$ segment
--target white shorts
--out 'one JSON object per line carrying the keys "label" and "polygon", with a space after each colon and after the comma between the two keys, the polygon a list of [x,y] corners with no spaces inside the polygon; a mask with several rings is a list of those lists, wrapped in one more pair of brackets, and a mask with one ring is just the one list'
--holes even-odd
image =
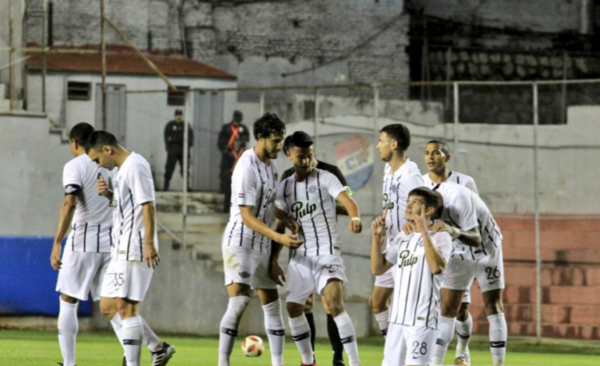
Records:
{"label": "white shorts", "polygon": [[255,289],[277,289],[277,284],[273,281],[269,275],[270,254],[267,252],[260,252],[241,247],[222,247],[223,257],[223,261],[225,276],[225,287],[235,283],[247,285]]}
{"label": "white shorts", "polygon": [[70,250],[65,250],[62,257],[62,265],[58,275],[56,291],[82,301],[87,301],[90,291],[94,302],[100,300],[100,292],[104,275],[109,265],[111,257],[109,253],[83,252],[74,252]]}
{"label": "white shorts", "polygon": [[393,289],[395,284],[394,275],[393,270],[394,272],[394,266],[393,266],[387,270],[384,274],[377,276],[375,276],[375,287],[379,287],[384,288]]}
{"label": "white shorts", "polygon": [[138,261],[112,261],[107,270],[104,278],[101,295],[102,297],[111,298],[125,298],[134,301],[142,302],[150,285],[154,270],[145,263]]}
{"label": "white shorts", "polygon": [[422,326],[408,326],[392,323],[389,324],[384,349],[384,354],[382,366],[419,365],[428,365],[432,354],[433,343],[436,330]]}
{"label": "white shorts", "polygon": [[504,272],[503,265],[502,247],[499,245],[497,249],[492,254],[473,261],[462,260],[455,257],[450,259],[443,278],[442,288],[454,290],[466,290],[470,287],[474,278],[477,280],[482,292],[486,292],[505,288]]}
{"label": "white shorts", "polygon": [[324,255],[326,256],[304,257],[295,257],[291,259],[288,265],[286,276],[286,302],[291,302],[299,304],[305,304],[308,297],[315,291],[320,295],[330,280],[337,279],[341,281],[344,285],[348,282],[345,273],[345,269],[342,257],[337,255]]}

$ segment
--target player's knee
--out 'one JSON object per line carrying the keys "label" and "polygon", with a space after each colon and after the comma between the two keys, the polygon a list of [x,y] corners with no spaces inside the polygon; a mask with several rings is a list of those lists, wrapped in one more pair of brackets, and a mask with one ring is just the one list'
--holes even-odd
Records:
{"label": "player's knee", "polygon": [[295,303],[289,302],[286,305],[287,313],[288,311],[288,316],[291,318],[295,318],[303,315],[303,305]]}
{"label": "player's knee", "polygon": [[60,296],[61,300],[70,304],[74,304],[78,303],[78,299],[72,297],[65,294],[61,294]]}
{"label": "player's knee", "polygon": [[100,303],[100,311],[108,320],[113,319],[116,313],[117,313],[117,309],[115,304],[114,301],[109,301],[101,300]]}
{"label": "player's knee", "polygon": [[345,310],[343,303],[341,300],[333,299],[334,300],[327,301],[328,308],[331,315],[334,317],[344,312]]}
{"label": "player's knee", "polygon": [[469,310],[469,304],[465,303],[462,303],[460,307],[457,314],[456,318],[460,321],[464,321],[468,318]]}
{"label": "player's knee", "polygon": [[448,318],[452,318],[457,317],[458,309],[458,308],[454,303],[450,302],[445,302],[443,300],[440,306],[440,311],[442,316]]}
{"label": "player's knee", "polygon": [[381,297],[376,295],[377,294],[372,294],[369,298],[369,305],[373,313],[376,314],[380,313],[386,310],[385,302],[384,301],[383,302]]}
{"label": "player's knee", "polygon": [[503,305],[501,300],[497,300],[499,301],[490,301],[489,303],[485,303],[484,305],[485,311],[487,316],[503,313]]}

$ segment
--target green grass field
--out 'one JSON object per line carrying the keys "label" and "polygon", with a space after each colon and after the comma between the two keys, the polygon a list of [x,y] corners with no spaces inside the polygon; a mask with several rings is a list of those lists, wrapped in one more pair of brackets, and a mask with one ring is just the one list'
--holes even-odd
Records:
{"label": "green grass field", "polygon": [[[600,366],[600,345],[596,342],[583,342],[556,340],[545,340],[540,346],[530,339],[509,339],[509,351],[506,362],[506,366]],[[0,330],[0,366],[31,366],[54,365],[58,362],[62,362],[56,334],[52,332],[44,332]],[[78,338],[77,361],[79,366],[121,366],[122,350],[113,334],[103,333],[81,333]],[[217,358],[218,340],[214,338],[168,336],[163,338],[176,346],[177,352],[169,365],[173,366],[216,365]],[[363,366],[377,366],[381,364],[383,340],[374,337],[361,340],[360,349]],[[492,365],[489,351],[485,348],[486,339],[478,337],[473,341],[471,353],[472,365],[477,366]],[[247,358],[242,355],[237,341],[232,360],[232,366],[251,365],[271,365],[268,353],[258,358]],[[317,359],[319,366],[330,365],[330,350],[327,341],[320,341],[317,345]],[[285,360],[287,365],[299,365],[300,358],[293,343],[287,342]],[[142,365],[149,365],[149,352],[143,350]],[[445,364],[452,364],[450,351]]]}

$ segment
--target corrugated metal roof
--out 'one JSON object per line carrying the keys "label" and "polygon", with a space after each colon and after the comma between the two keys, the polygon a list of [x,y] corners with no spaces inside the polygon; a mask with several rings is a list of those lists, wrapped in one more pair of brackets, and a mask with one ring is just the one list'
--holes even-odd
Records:
{"label": "corrugated metal roof", "polygon": [[[177,55],[148,55],[154,64],[167,76],[216,78],[225,79],[237,79],[234,75],[194,60]],[[46,53],[47,71],[101,73],[101,54],[48,53]],[[128,52],[111,53],[106,56],[107,64],[107,74],[152,75],[157,75],[136,53]],[[27,60],[27,65],[30,70],[41,70],[41,53],[32,53]]]}

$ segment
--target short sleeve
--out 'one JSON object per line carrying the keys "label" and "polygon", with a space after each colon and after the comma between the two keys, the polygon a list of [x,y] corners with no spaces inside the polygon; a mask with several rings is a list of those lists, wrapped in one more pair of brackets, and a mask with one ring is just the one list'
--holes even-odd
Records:
{"label": "short sleeve", "polygon": [[232,176],[232,194],[237,195],[231,199],[236,205],[243,206],[255,206],[256,202],[257,188],[258,182],[255,171],[242,164],[248,164],[248,159],[244,159],[243,161],[239,161],[234,170],[234,174]]}
{"label": "short sleeve", "polygon": [[80,171],[77,167],[74,161],[71,161],[64,166],[63,173],[63,188],[66,188],[68,186],[76,186],[83,187],[83,183]]}
{"label": "short sleeve", "polygon": [[127,184],[131,188],[135,200],[138,205],[142,205],[148,202],[155,201],[155,191],[152,176],[149,165],[136,160],[135,163],[130,166],[128,177],[131,184]]}
{"label": "short sleeve", "polygon": [[287,180],[283,180],[279,185],[277,191],[277,196],[275,204],[278,209],[284,212],[289,213],[289,208],[285,199],[285,191],[287,187]]}
{"label": "short sleeve", "polygon": [[448,261],[451,252],[452,246],[452,239],[450,235],[446,232],[439,232],[434,234],[433,234],[432,238],[433,244],[437,250],[444,259],[444,260]]}
{"label": "short sleeve", "polygon": [[397,263],[399,243],[406,239],[406,235],[402,232],[401,232],[389,242],[389,244],[386,249],[384,253],[385,260],[392,264],[396,264]]}
{"label": "short sleeve", "polygon": [[336,199],[341,192],[345,192],[346,190],[345,188],[335,175],[326,171],[319,171],[317,175],[317,179],[319,179],[319,184],[325,186],[330,196]]}
{"label": "short sleeve", "polygon": [[410,171],[410,173],[405,176],[403,176],[401,183],[406,189],[407,196],[413,189],[425,186],[425,184],[423,178],[421,174],[418,170],[412,170],[414,171]]}
{"label": "short sleeve", "polygon": [[471,190],[479,195],[478,189],[476,184],[474,180],[472,178],[466,181],[465,187],[469,188]]}
{"label": "short sleeve", "polygon": [[475,207],[467,191],[466,194],[462,193],[457,196],[454,203],[455,213],[457,215],[456,219],[456,223],[459,225],[461,230],[467,231],[472,229],[478,226],[478,224]]}

